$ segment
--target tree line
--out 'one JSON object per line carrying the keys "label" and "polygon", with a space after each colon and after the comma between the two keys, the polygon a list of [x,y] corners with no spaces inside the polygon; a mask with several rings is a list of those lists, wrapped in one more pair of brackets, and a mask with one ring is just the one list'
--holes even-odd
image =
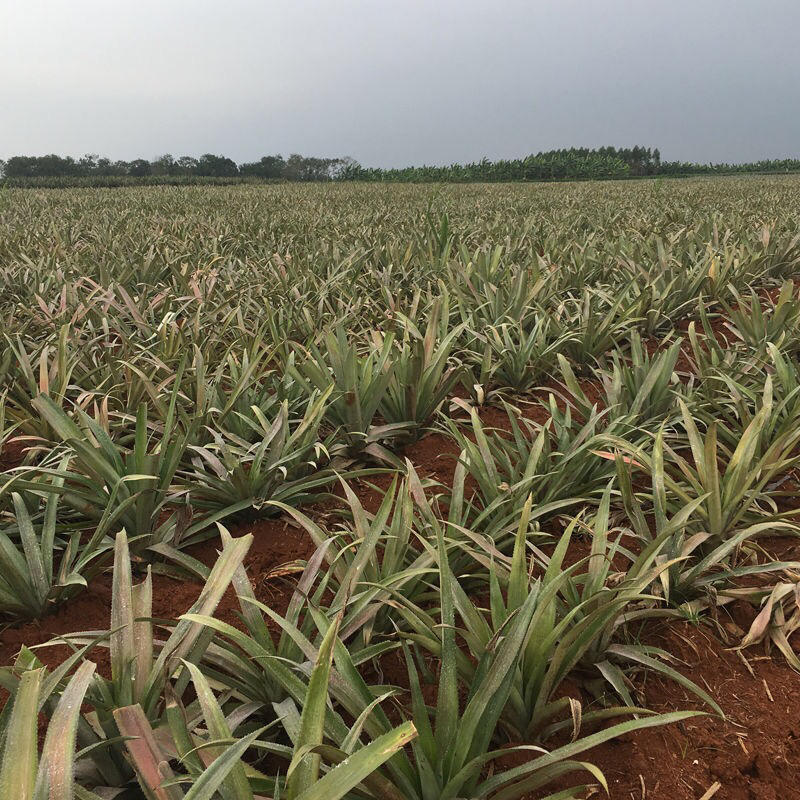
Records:
{"label": "tree line", "polygon": [[493,182],[621,179],[651,176],[682,176],[715,174],[800,172],[800,159],[769,160],[740,164],[704,164],[662,160],[659,149],[640,146],[629,148],[617,148],[609,146],[597,148],[572,148],[547,151],[519,159],[491,161],[487,159],[467,164],[454,164],[447,166],[425,166],[394,169],[364,168],[355,161],[342,170],[342,179],[369,181],[430,182]]}
{"label": "tree line", "polygon": [[78,159],[53,154],[42,156],[13,156],[4,162],[0,161],[0,174],[8,180],[46,178],[93,178],[130,177],[134,178],[171,177],[227,178],[246,177],[293,181],[324,181],[337,179],[352,160],[347,158],[327,158],[309,157],[293,154],[286,158],[280,155],[266,156],[255,162],[238,164],[229,157],[207,153],[199,157],[163,155],[151,161],[142,158],[129,161],[108,159],[94,154],[88,154]]}
{"label": "tree line", "polygon": [[674,161],[662,161],[659,149],[637,146],[629,148],[604,147],[559,149],[530,155],[524,158],[492,161],[485,158],[477,162],[444,166],[414,166],[390,169],[365,167],[350,157],[329,158],[311,157],[296,154],[263,156],[260,160],[238,164],[224,155],[206,154],[199,157],[164,155],[152,160],[116,161],[90,154],[77,159],[53,154],[42,156],[15,156],[0,162],[0,176],[10,185],[67,185],[71,183],[94,185],[122,185],[130,183],[174,183],[264,181],[318,182],[323,181],[448,182],[493,182],[621,179],[634,177],[800,171],[800,159],[765,160],[743,164],[702,164]]}
{"label": "tree line", "polygon": [[637,146],[633,148],[619,149],[614,147],[561,149],[538,153],[521,159],[491,161],[485,158],[478,162],[445,166],[427,166],[393,169],[365,168],[355,163],[348,166],[344,171],[343,178],[354,180],[415,182],[424,181],[463,182],[478,181],[495,182],[518,181],[544,181],[578,179],[608,179],[657,174],[660,163],[660,151]]}

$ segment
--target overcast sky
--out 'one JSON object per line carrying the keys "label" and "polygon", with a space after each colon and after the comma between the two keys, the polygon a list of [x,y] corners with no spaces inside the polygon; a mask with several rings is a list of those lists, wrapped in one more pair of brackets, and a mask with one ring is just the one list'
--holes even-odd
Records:
{"label": "overcast sky", "polygon": [[240,162],[273,153],[354,157],[367,166],[393,166],[519,156],[560,146],[657,145],[667,160],[732,161],[800,155],[800,2],[793,0],[426,0],[0,0],[0,159],[19,153],[97,154],[126,158],[222,152]]}

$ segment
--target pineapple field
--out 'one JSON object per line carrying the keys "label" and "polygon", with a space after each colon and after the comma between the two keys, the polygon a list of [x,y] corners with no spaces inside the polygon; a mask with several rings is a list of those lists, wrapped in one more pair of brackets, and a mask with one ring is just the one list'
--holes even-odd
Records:
{"label": "pineapple field", "polygon": [[5,800],[561,800],[609,796],[615,800],[773,800],[800,796],[800,176],[745,177],[591,183],[427,185],[372,183],[0,190],[0,799]]}

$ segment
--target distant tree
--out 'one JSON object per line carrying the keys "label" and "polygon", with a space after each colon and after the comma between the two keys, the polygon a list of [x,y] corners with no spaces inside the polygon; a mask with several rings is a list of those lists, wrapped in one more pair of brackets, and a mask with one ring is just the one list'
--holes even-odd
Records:
{"label": "distant tree", "polygon": [[143,177],[151,174],[151,163],[145,159],[136,159],[131,161],[128,168],[128,175],[135,177]]}
{"label": "distant tree", "polygon": [[7,178],[24,178],[50,176],[60,177],[75,174],[75,161],[70,157],[63,158],[54,154],[38,157],[16,156],[9,158],[5,168]]}
{"label": "distant tree", "polygon": [[285,173],[285,177],[290,180],[297,181],[303,181],[306,170],[306,159],[298,154],[290,154],[290,155],[286,162]]}
{"label": "distant tree", "polygon": [[151,174],[156,175],[171,175],[175,174],[176,168],[175,160],[171,154],[165,154],[153,160],[151,164]]}
{"label": "distant tree", "polygon": [[284,175],[288,180],[307,182],[312,181],[325,181],[337,178],[347,159],[331,158],[308,157],[297,154],[291,154],[287,160]]}
{"label": "distant tree", "polygon": [[11,178],[26,177],[31,177],[29,163],[32,160],[23,156],[11,156],[5,164],[4,171],[4,175]]}
{"label": "distant tree", "polygon": [[198,161],[196,158],[189,156],[180,156],[175,162],[175,166],[178,174],[185,175],[190,175],[195,174],[198,166]]}
{"label": "distant tree", "polygon": [[76,165],[77,173],[83,176],[89,176],[98,173],[98,162],[99,156],[96,154],[86,154],[79,159]]}
{"label": "distant tree", "polygon": [[118,176],[127,175],[129,167],[128,163],[124,161],[119,161],[113,162],[109,159],[105,157],[101,157],[96,159],[95,174],[103,176]]}
{"label": "distant tree", "polygon": [[359,171],[361,167],[357,160],[351,157],[347,156],[335,160],[330,169],[330,177],[334,180],[346,180],[348,175]]}
{"label": "distant tree", "polygon": [[274,155],[270,156],[263,156],[258,162],[245,163],[241,164],[239,168],[240,174],[269,179],[275,179],[284,177],[284,172],[286,168],[286,162],[282,155]]}
{"label": "distant tree", "polygon": [[228,157],[210,154],[205,154],[200,157],[195,171],[197,175],[215,177],[232,177],[238,175],[238,168],[235,162]]}

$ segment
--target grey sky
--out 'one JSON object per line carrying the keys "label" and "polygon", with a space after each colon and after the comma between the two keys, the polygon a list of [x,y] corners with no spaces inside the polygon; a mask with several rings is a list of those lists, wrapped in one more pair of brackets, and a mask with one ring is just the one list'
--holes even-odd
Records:
{"label": "grey sky", "polygon": [[0,159],[17,153],[103,154],[116,159],[219,152],[242,162],[266,154],[350,155],[367,165],[391,166],[519,156],[556,147],[642,144],[660,147],[664,159],[738,161],[763,157],[800,156],[800,3],[795,0],[544,0],[314,0],[49,0],[0,0]]}

